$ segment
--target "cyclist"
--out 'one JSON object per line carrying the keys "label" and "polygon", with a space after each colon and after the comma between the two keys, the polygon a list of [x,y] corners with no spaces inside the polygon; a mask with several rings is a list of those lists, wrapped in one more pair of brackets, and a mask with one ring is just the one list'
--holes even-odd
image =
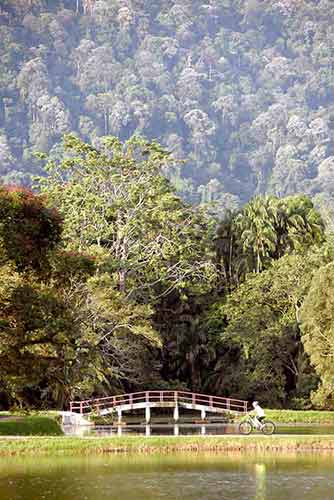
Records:
{"label": "cyclist", "polygon": [[266,419],[265,412],[258,402],[254,401],[252,404],[253,408],[248,414],[248,418],[242,420],[239,425],[239,432],[242,434],[248,435],[255,429],[259,430],[266,435],[270,435],[274,433],[276,428],[274,423]]}
{"label": "cyclist", "polygon": [[261,407],[257,401],[253,401],[252,405],[254,409],[253,411],[255,415],[255,419],[258,424],[258,425],[261,429],[262,425],[262,423],[265,418],[265,412],[262,407]]}

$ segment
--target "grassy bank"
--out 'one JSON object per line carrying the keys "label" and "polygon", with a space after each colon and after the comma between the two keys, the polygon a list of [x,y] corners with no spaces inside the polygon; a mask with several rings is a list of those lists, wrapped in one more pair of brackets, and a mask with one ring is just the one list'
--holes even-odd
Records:
{"label": "grassy bank", "polygon": [[309,410],[305,411],[299,410],[266,410],[266,417],[271,420],[275,421],[277,423],[294,424],[292,423],[301,424],[334,424],[334,411],[321,411]]}
{"label": "grassy bank", "polygon": [[45,455],[79,455],[113,453],[162,453],[189,452],[231,452],[236,451],[241,452],[301,452],[328,451],[334,453],[334,436],[245,436],[241,437],[225,436],[217,437],[213,436],[149,437],[139,437],[135,436],[115,437],[108,438],[92,437],[87,438],[51,437],[0,438],[0,456],[17,455],[30,455],[34,454]]}
{"label": "grassy bank", "polygon": [[10,419],[0,419],[0,436],[29,436],[33,435],[42,436],[57,436],[64,435],[58,423],[53,418],[37,416],[29,416],[25,417],[17,416]]}

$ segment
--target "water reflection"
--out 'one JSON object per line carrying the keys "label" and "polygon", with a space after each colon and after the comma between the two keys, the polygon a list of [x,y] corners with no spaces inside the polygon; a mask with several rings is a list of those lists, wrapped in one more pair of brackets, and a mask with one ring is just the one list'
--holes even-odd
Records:
{"label": "water reflection", "polygon": [[127,425],[123,423],[116,425],[96,425],[95,427],[87,426],[71,426],[67,425],[63,427],[65,434],[82,436],[87,435],[100,435],[98,436],[116,435],[120,436],[128,434],[132,434],[149,436],[154,435],[173,435],[177,436],[182,435],[213,435],[234,434],[238,433],[238,426],[231,424],[177,424],[131,424]]}
{"label": "water reflection", "polygon": [[256,483],[256,493],[254,499],[255,500],[266,500],[267,496],[266,495],[266,464],[264,463],[256,463],[254,467],[254,472]]}
{"label": "water reflection", "polygon": [[284,456],[265,454],[227,454],[194,454],[162,455],[111,455],[83,457],[41,457],[37,459],[32,457],[21,458],[17,457],[0,458],[0,498],[4,500],[119,500],[123,498],[128,500],[155,500],[159,499],[182,500],[284,500],[290,498],[309,500],[332,500],[334,488],[333,456],[291,454]]}
{"label": "water reflection", "polygon": [[[199,424],[188,424],[184,423],[170,424],[132,424],[128,424],[124,423],[113,425],[79,426],[63,426],[65,434],[81,436],[90,435],[97,435],[101,436],[112,435],[121,435],[131,434],[147,436],[156,435],[222,435],[229,434],[234,435],[239,434],[238,424],[219,424],[215,423]],[[289,426],[277,425],[276,434],[293,434],[298,435],[303,434],[334,434],[334,426],[299,426],[293,425]]]}

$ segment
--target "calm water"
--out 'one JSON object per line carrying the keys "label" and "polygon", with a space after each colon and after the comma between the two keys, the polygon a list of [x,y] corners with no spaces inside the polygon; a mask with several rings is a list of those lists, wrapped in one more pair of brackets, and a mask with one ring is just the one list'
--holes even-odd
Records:
{"label": "calm water", "polygon": [[[71,435],[124,435],[128,434],[147,435],[198,435],[202,434],[211,435],[221,435],[228,434],[235,435],[239,434],[238,425],[230,424],[211,424],[207,425],[181,424],[174,425],[168,424],[139,425],[128,424],[124,426],[113,426],[79,427],[65,426],[64,430],[66,434]],[[281,425],[277,424],[276,434],[290,434],[301,435],[310,434],[315,435],[334,434],[334,426],[330,425],[306,425],[302,426],[290,425]]]}
{"label": "calm water", "polygon": [[291,498],[295,500],[332,500],[334,496],[334,456],[318,455],[290,455],[283,457],[244,455],[188,455],[169,456],[121,456],[35,458],[0,458],[0,500],[104,500],[143,500],[174,499],[191,500],[195,499],[220,500],[287,500]]}

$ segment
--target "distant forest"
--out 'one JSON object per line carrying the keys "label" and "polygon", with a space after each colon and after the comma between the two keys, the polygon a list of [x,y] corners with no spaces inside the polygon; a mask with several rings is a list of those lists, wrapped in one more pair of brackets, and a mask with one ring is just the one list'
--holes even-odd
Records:
{"label": "distant forest", "polygon": [[329,0],[173,0],[169,1],[157,0],[0,0],[0,173],[5,183],[31,185],[33,176],[41,174],[41,166],[34,156],[35,150],[48,152],[57,159],[62,155],[61,137],[68,131],[75,131],[83,140],[98,145],[100,136],[115,135],[123,141],[134,135],[155,138],[178,158],[188,160],[169,173],[170,179],[184,199],[197,203],[215,202],[219,210],[239,208],[253,196],[266,193],[282,197],[299,192],[311,196],[318,208],[326,207],[334,212],[333,192],[334,174],[334,3]]}

